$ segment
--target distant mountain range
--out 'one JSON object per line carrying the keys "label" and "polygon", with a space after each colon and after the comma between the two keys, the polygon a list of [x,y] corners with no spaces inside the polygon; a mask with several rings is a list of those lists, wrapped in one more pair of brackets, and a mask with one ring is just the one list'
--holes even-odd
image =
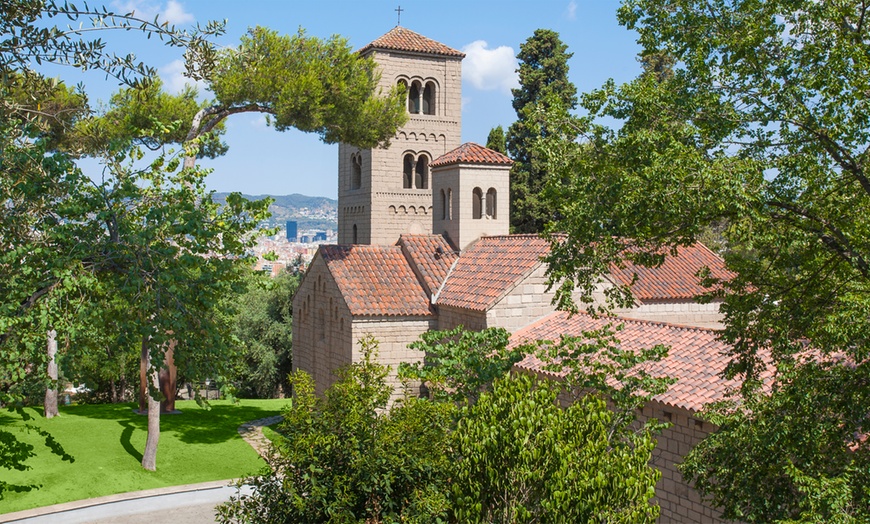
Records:
{"label": "distant mountain range", "polygon": [[[270,221],[272,225],[284,226],[287,220],[297,221],[299,231],[337,229],[337,200],[324,197],[315,197],[298,194],[284,195],[249,195],[243,194],[244,198],[251,200],[259,200],[271,197],[274,201],[269,208],[272,214]],[[224,192],[215,193],[214,200],[220,203],[224,203],[228,193]]]}

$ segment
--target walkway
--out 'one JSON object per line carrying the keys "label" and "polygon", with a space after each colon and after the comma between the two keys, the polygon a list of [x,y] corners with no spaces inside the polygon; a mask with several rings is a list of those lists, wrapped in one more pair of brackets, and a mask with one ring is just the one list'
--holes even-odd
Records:
{"label": "walkway", "polygon": [[[76,501],[12,513],[0,514],[0,523],[55,524],[155,524],[166,522],[177,524],[215,524],[215,506],[227,501],[237,491],[231,484],[233,480],[222,480],[190,485],[169,487]],[[237,429],[239,433],[263,458],[267,454],[269,442],[263,435],[262,427],[279,422],[282,416],[274,416],[245,423]],[[243,489],[243,493],[250,493],[249,489]]]}

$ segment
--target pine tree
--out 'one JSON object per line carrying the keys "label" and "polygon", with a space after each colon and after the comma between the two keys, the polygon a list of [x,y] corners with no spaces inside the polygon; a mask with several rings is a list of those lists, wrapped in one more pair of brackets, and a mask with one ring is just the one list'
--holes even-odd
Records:
{"label": "pine tree", "polygon": [[520,61],[519,74],[520,87],[512,90],[514,98],[513,104],[518,120],[509,127],[507,134],[507,150],[510,157],[516,162],[511,173],[511,228],[514,233],[537,233],[543,231],[549,215],[540,197],[544,184],[545,172],[541,163],[532,153],[533,142],[539,137],[546,134],[546,127],[539,122],[537,116],[543,110],[558,107],[567,112],[577,106],[576,88],[568,79],[568,61],[572,55],[553,30],[539,29],[521,47],[517,57]]}

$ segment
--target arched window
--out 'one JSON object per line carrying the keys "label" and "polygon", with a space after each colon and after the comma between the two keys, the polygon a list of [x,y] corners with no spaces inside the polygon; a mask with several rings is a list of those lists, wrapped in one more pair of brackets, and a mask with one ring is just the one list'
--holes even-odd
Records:
{"label": "arched window", "polygon": [[415,114],[420,113],[420,99],[421,91],[419,82],[414,82],[411,86],[409,91],[408,100],[408,109],[410,113]]}
{"label": "arched window", "polygon": [[354,224],[352,228],[352,244],[357,244],[358,242],[358,229],[356,224]]}
{"label": "arched window", "polygon": [[452,220],[452,203],[453,205],[452,189],[448,188],[447,195],[447,220]]}
{"label": "arched window", "polygon": [[418,189],[427,189],[428,185],[428,157],[421,155],[417,158],[415,170],[415,187]]}
{"label": "arched window", "polygon": [[491,188],[487,191],[486,198],[486,216],[492,219],[496,219],[497,207],[497,193],[495,188]]}
{"label": "arched window", "polygon": [[430,115],[434,115],[436,106],[435,99],[435,87],[432,82],[428,82],[425,86],[422,96],[422,113]]}
{"label": "arched window", "polygon": [[412,188],[413,177],[414,171],[414,157],[411,153],[404,155],[403,166],[403,188],[408,189]]}
{"label": "arched window", "polygon": [[447,217],[447,210],[448,206],[447,199],[445,191],[442,188],[440,192],[441,202],[441,219],[446,221]]}
{"label": "arched window", "polygon": [[351,189],[359,189],[361,186],[361,165],[362,161],[361,159],[361,155],[357,154],[351,156],[352,170],[351,185]]}
{"label": "arched window", "polygon": [[474,188],[472,198],[472,219],[482,219],[483,195],[482,190],[478,187],[479,188]]}

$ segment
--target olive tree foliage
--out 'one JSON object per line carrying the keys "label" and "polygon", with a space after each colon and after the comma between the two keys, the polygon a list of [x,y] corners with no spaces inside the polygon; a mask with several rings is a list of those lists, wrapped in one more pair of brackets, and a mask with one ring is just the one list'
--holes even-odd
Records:
{"label": "olive tree foliage", "polygon": [[377,341],[370,337],[360,340],[362,360],[338,370],[338,381],[329,388],[323,398],[315,398],[312,378],[301,371],[292,375],[295,397],[284,413],[284,421],[279,428],[285,439],[267,460],[269,468],[260,475],[243,481],[254,488],[253,494],[235,496],[218,510],[218,521],[225,523],[341,522],[346,523],[382,522],[443,522],[447,511],[447,472],[450,460],[448,434],[453,406],[448,403],[437,403],[418,398],[406,398],[387,409],[392,389],[385,381],[389,369],[376,362]]}
{"label": "olive tree foliage", "polygon": [[614,442],[610,435],[612,413],[602,399],[589,394],[564,409],[558,403],[559,385],[520,374],[496,379],[492,391],[483,393],[476,404],[466,407],[461,413],[453,441],[457,462],[452,477],[453,515],[456,522],[496,523],[569,522],[631,523],[655,522],[659,514],[659,507],[651,502],[660,473],[649,464],[656,441],[649,433],[640,433],[629,443]]}
{"label": "olive tree foliage", "polygon": [[[554,112],[542,117],[556,132],[538,143],[538,153],[546,157],[552,177],[547,197],[559,219],[548,230],[556,235],[549,260],[553,282],[565,281],[559,295],[566,305],[573,285],[589,298],[598,274],[626,259],[651,267],[716,226],[727,243],[742,247],[726,253],[726,264],[737,276],[718,285],[714,294],[722,297],[726,326],[721,337],[733,346],[726,376],[744,378],[743,394],[751,400],[709,415],[721,424],[719,436],[686,459],[699,488],[740,519],[759,521],[812,521],[826,518],[825,507],[843,519],[866,515],[868,500],[864,478],[853,473],[867,454],[868,412],[852,411],[850,402],[868,390],[870,240],[870,180],[867,169],[870,128],[866,112],[870,39],[863,2],[767,1],[627,0],[619,11],[620,23],[638,32],[644,54],[674,57],[673,75],[644,74],[622,86],[609,83],[580,97],[588,116],[572,120]],[[764,457],[791,456],[793,461],[749,463],[769,499],[784,502],[776,508],[761,502],[751,486],[737,481],[742,472],[727,465],[750,446]],[[788,435],[825,433],[825,453]],[[765,367],[777,372],[769,386],[770,395],[756,396]],[[800,411],[819,413],[804,427],[793,418]],[[615,290],[614,303],[631,301],[630,287]],[[808,391],[826,392],[828,383],[839,383],[837,395],[813,394],[804,399]]]}

